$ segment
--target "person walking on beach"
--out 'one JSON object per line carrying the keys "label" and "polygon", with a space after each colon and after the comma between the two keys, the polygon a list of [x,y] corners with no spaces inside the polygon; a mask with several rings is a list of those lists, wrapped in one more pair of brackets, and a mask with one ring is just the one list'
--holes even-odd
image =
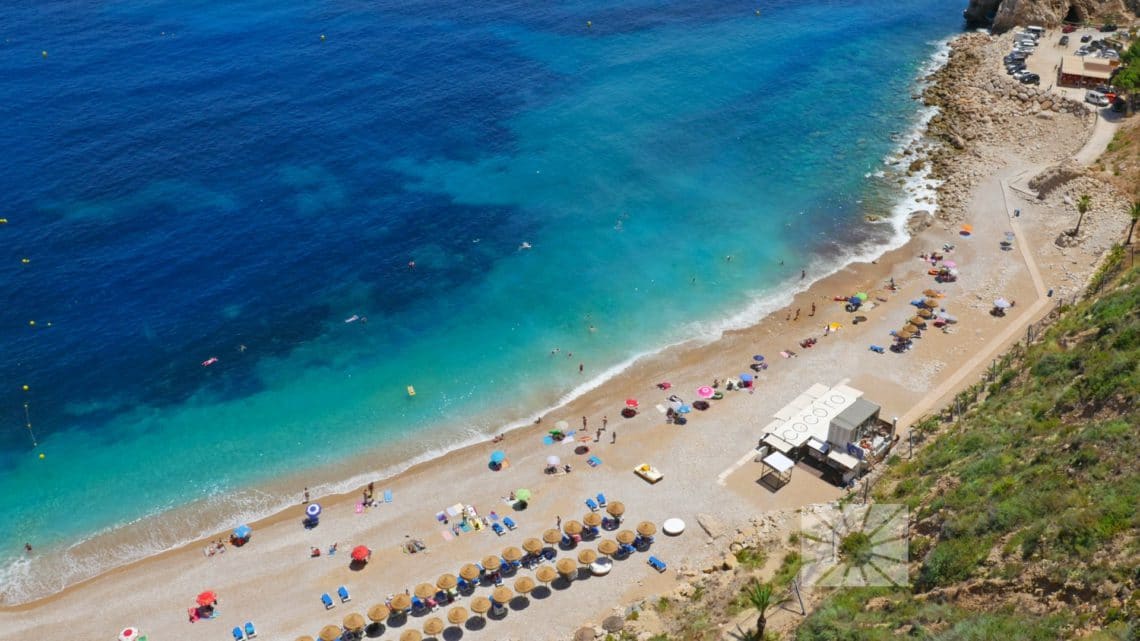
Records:
{"label": "person walking on beach", "polygon": [[795,315],[793,320],[797,321],[800,316],[801,310],[801,308],[797,308]]}
{"label": "person walking on beach", "polygon": [[611,433],[611,444],[616,444],[616,440],[617,436],[616,431],[612,432]]}
{"label": "person walking on beach", "polygon": [[602,428],[600,428],[604,431],[607,427],[608,422],[608,418],[605,414],[602,419]]}
{"label": "person walking on beach", "polygon": [[310,498],[309,491],[307,487],[305,487],[303,491],[303,499],[302,504],[306,504],[310,502]]}
{"label": "person walking on beach", "polygon": [[809,317],[813,317],[815,313],[816,309],[816,304],[813,302],[811,305],[811,310],[809,314]]}
{"label": "person walking on beach", "polygon": [[587,418],[586,416],[582,416],[582,425],[584,430],[587,429]]}
{"label": "person walking on beach", "polygon": [[596,429],[596,434],[594,442],[600,442],[600,441],[602,430],[600,427],[597,431]]}
{"label": "person walking on beach", "polygon": [[805,279],[806,277],[806,270],[801,269],[801,280]]}
{"label": "person walking on beach", "polygon": [[562,525],[562,521],[560,516],[556,516],[556,527],[557,529],[561,529]]}

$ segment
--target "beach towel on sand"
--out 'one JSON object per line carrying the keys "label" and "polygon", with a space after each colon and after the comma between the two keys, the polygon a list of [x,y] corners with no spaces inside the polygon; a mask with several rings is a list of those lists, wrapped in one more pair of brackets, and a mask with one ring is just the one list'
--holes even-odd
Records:
{"label": "beach towel on sand", "polygon": [[393,499],[393,493],[391,489],[385,490],[383,495],[385,503],[391,503]]}
{"label": "beach towel on sand", "polygon": [[453,541],[454,537],[451,531],[445,528],[440,530],[441,537],[446,541]]}

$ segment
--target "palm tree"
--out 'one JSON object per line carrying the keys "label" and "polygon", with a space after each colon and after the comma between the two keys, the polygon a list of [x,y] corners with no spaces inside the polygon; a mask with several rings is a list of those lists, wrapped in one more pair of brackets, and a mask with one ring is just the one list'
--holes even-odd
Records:
{"label": "palm tree", "polygon": [[748,600],[754,608],[758,611],[757,628],[756,634],[754,638],[759,641],[763,641],[766,625],[766,618],[765,613],[771,604],[773,593],[773,589],[771,584],[754,581],[745,588],[745,594]]}
{"label": "palm tree", "polygon": [[1126,244],[1131,246],[1133,232],[1138,222],[1140,222],[1140,201],[1134,202],[1130,211],[1130,215],[1131,221]]}
{"label": "palm tree", "polygon": [[1070,236],[1076,237],[1075,236],[1079,235],[1079,230],[1084,216],[1091,207],[1091,197],[1087,194],[1079,197],[1077,203],[1077,207],[1079,214],[1078,222],[1075,228],[1070,232]]}

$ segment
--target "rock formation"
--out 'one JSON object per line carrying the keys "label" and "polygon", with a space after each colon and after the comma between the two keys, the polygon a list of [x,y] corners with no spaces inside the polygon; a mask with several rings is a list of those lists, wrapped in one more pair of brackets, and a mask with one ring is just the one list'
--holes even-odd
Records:
{"label": "rock formation", "polygon": [[995,32],[1002,32],[1019,25],[1039,25],[1045,27],[1056,27],[1065,21],[1074,22],[1096,21],[1115,14],[1123,18],[1130,11],[1140,11],[1140,0],[971,0],[963,15],[969,27],[991,26]]}

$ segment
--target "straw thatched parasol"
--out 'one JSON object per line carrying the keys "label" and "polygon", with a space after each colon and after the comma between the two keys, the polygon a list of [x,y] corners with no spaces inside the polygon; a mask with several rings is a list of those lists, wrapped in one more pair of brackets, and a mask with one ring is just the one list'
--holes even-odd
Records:
{"label": "straw thatched parasol", "polygon": [[563,524],[563,529],[566,534],[571,535],[576,535],[581,533],[583,528],[582,524],[575,520],[569,520]]}
{"label": "straw thatched parasol", "polygon": [[389,606],[393,611],[400,612],[410,609],[411,605],[411,598],[406,594],[398,594],[393,598],[391,600]]}
{"label": "straw thatched parasol", "polygon": [[925,308],[918,310],[917,315],[923,318],[929,319],[929,318],[933,317],[933,313],[930,309]]}
{"label": "straw thatched parasol", "polygon": [[364,617],[358,613],[349,613],[343,620],[343,627],[348,630],[353,631],[362,631],[366,624]]}
{"label": "straw thatched parasol", "polygon": [[558,573],[564,575],[571,575],[576,573],[578,568],[574,561],[568,558],[563,558],[558,561],[555,566]]}
{"label": "straw thatched parasol", "polygon": [[468,617],[468,612],[463,606],[457,606],[450,609],[447,616],[448,622],[454,625],[461,625]]}
{"label": "straw thatched parasol", "polygon": [[652,536],[656,533],[657,529],[654,523],[646,521],[642,521],[637,527],[637,532],[639,535],[647,537]]}
{"label": "straw thatched parasol", "polygon": [[618,544],[611,539],[604,539],[597,545],[598,552],[603,555],[611,555],[617,552],[619,548]]}
{"label": "straw thatched parasol", "polygon": [[619,543],[627,545],[632,544],[636,539],[636,535],[633,531],[629,530],[623,530],[617,533],[616,538]]}
{"label": "straw thatched parasol", "polygon": [[437,588],[432,584],[424,582],[417,585],[414,590],[415,596],[421,599],[426,599],[430,598],[436,594]]}
{"label": "straw thatched parasol", "polygon": [[932,298],[928,298],[923,301],[923,305],[928,308],[933,309],[938,307],[939,305],[938,301]]}
{"label": "straw thatched parasol", "polygon": [[537,554],[542,551],[543,545],[539,539],[531,537],[523,541],[522,546],[525,551],[530,554]]}
{"label": "straw thatched parasol", "polygon": [[470,605],[471,611],[477,614],[482,615],[488,612],[491,608],[491,604],[490,600],[482,596],[478,596],[473,599]]}
{"label": "straw thatched parasol", "polygon": [[607,508],[607,512],[612,516],[616,517],[620,517],[624,514],[625,510],[624,504],[620,501],[616,501],[608,504]]}
{"label": "straw thatched parasol", "polygon": [[602,519],[601,515],[595,512],[590,512],[585,514],[583,518],[583,522],[586,526],[593,527],[597,527],[601,525]]}
{"label": "straw thatched parasol", "polygon": [[295,641],[314,641],[313,637],[307,636],[300,636],[302,637],[298,637]]}
{"label": "straw thatched parasol", "polygon": [[547,544],[557,544],[562,538],[561,532],[556,529],[547,529],[542,536],[542,540]]}
{"label": "straw thatched parasol", "polygon": [[367,615],[370,620],[378,623],[386,621],[390,615],[390,610],[384,603],[377,603],[368,610]]}
{"label": "straw thatched parasol", "polygon": [[442,619],[438,617],[431,617],[424,622],[423,629],[424,633],[430,636],[434,636],[440,634],[445,627],[445,625]]}
{"label": "straw thatched parasol", "polygon": [[579,563],[583,565],[591,565],[597,558],[597,553],[593,550],[587,548],[580,551],[577,558]]}
{"label": "straw thatched parasol", "polygon": [[446,573],[438,577],[436,585],[440,590],[450,590],[456,588],[458,582],[454,574]]}
{"label": "straw thatched parasol", "polygon": [[573,638],[576,641],[593,641],[595,638],[595,632],[593,628],[588,627],[584,627],[577,630]]}
{"label": "straw thatched parasol", "polygon": [[939,292],[935,290],[931,289],[927,289],[923,292],[925,296],[933,298],[939,296]]}
{"label": "straw thatched parasol", "polygon": [[399,641],[421,641],[422,635],[416,630],[412,629],[408,629],[403,631],[399,638]]}
{"label": "straw thatched parasol", "polygon": [[320,630],[319,637],[321,641],[337,641],[342,636],[342,631],[340,627],[333,625],[326,625]]}
{"label": "straw thatched parasol", "polygon": [[502,551],[502,558],[509,562],[519,561],[524,555],[523,551],[517,547],[509,546]]}
{"label": "straw thatched parasol", "polygon": [[557,576],[557,572],[550,565],[543,565],[535,571],[535,576],[536,580],[542,583],[549,583]]}
{"label": "straw thatched parasol", "polygon": [[499,557],[492,555],[488,555],[481,561],[485,571],[492,572],[498,570],[501,565],[501,560]]}
{"label": "straw thatched parasol", "polygon": [[908,324],[901,329],[896,334],[899,338],[909,339],[914,337],[916,331],[914,327]]}
{"label": "straw thatched parasol", "polygon": [[512,591],[508,588],[504,586],[499,586],[492,593],[492,600],[497,603],[504,604],[508,603],[514,596]]}
{"label": "straw thatched parasol", "polygon": [[514,590],[520,594],[526,594],[533,590],[535,586],[535,582],[532,578],[524,576],[516,580],[514,584]]}
{"label": "straw thatched parasol", "polygon": [[926,321],[920,316],[917,315],[909,319],[909,323],[918,327],[923,327],[926,325]]}
{"label": "straw thatched parasol", "polygon": [[480,570],[476,565],[468,563],[462,566],[460,570],[460,577],[467,581],[472,581],[476,579],[480,576]]}

